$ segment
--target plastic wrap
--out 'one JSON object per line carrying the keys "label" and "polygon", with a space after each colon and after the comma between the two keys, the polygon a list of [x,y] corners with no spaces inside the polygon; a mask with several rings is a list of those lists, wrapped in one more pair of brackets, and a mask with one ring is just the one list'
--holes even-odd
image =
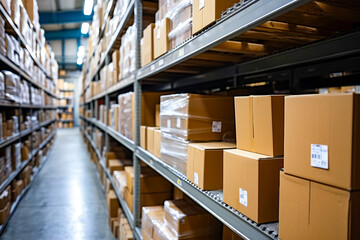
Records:
{"label": "plastic wrap", "polygon": [[5,77],[5,93],[6,99],[11,101],[18,102],[19,100],[18,96],[19,92],[19,83],[20,79],[19,76],[16,75],[9,71],[3,71],[3,73]]}
{"label": "plastic wrap", "polygon": [[110,111],[110,125],[115,131],[119,131],[119,118],[120,108],[119,104],[112,104]]}
{"label": "plastic wrap", "polygon": [[115,185],[121,196],[124,197],[124,191],[127,184],[126,174],[125,171],[114,171],[113,176]]}
{"label": "plastic wrap", "polygon": [[132,114],[132,104],[133,92],[129,92],[129,93],[122,94],[118,96],[119,110],[120,110],[119,115],[119,132],[123,135],[130,139],[133,139],[133,135]]}
{"label": "plastic wrap", "polygon": [[11,146],[9,146],[5,148],[5,169],[6,177],[8,177],[11,173],[13,170],[12,165]]}
{"label": "plastic wrap", "polygon": [[128,28],[126,32],[122,37],[121,45],[120,50],[120,70],[121,68],[120,75],[120,79],[126,78],[129,74],[135,71],[136,66],[135,65],[135,47],[136,29],[135,25],[133,25]]}
{"label": "plastic wrap", "polygon": [[183,139],[174,135],[167,133],[161,132],[161,147],[160,151],[161,155],[161,160],[163,161],[177,170],[186,175],[187,173],[187,163],[188,149],[188,145],[190,142]]}
{"label": "plastic wrap", "polygon": [[15,170],[19,168],[21,164],[21,143],[17,143],[12,145],[12,168]]}
{"label": "plastic wrap", "polygon": [[142,210],[142,230],[146,232],[150,237],[151,238],[153,237],[154,231],[155,222],[163,219],[164,215],[164,211],[163,206],[153,206],[149,207],[143,207]]}
{"label": "plastic wrap", "polygon": [[173,235],[173,239],[183,238],[185,239],[189,238],[210,239],[220,239],[221,231],[221,223],[219,222],[212,216],[198,205],[187,200],[181,199],[180,200],[164,201],[164,219],[165,225],[168,229],[164,229],[164,225],[160,230],[161,233],[167,236]]}
{"label": "plastic wrap", "polygon": [[[0,99],[5,99],[5,77],[3,73],[1,71],[0,73]],[[0,124],[2,122],[1,120]]]}

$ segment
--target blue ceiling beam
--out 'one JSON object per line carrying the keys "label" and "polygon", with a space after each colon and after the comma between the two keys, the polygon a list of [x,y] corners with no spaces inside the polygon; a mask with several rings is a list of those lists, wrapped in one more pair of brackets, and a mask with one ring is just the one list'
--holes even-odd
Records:
{"label": "blue ceiling beam", "polygon": [[81,29],[79,28],[75,28],[77,29],[68,29],[56,31],[45,31],[45,37],[47,41],[54,40],[74,39],[79,39],[82,37],[88,38],[88,34],[81,34]]}
{"label": "blue ceiling beam", "polygon": [[80,10],[63,11],[53,12],[39,12],[39,21],[41,25],[52,24],[58,24],[75,23],[88,22],[92,21],[93,15],[85,15],[84,16],[83,11],[82,9]]}

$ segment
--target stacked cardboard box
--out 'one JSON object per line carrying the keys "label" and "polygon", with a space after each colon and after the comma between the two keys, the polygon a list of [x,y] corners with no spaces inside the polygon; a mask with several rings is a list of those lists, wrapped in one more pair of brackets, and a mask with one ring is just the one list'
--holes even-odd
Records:
{"label": "stacked cardboard box", "polygon": [[360,233],[357,228],[360,222],[360,208],[359,147],[360,132],[359,123],[360,94],[351,93],[349,94],[331,94],[290,96],[285,99],[285,138],[284,171],[281,175],[280,182],[280,206],[279,235],[281,239],[360,239]]}
{"label": "stacked cardboard box", "polygon": [[233,136],[234,126],[233,98],[229,97],[214,96],[193,94],[173,94],[169,95],[161,96],[160,114],[161,136],[161,160],[183,173],[186,175],[188,151],[188,144],[192,141],[220,141]]}
{"label": "stacked cardboard box", "polygon": [[251,96],[249,97],[235,97],[236,136],[237,149],[224,151],[224,180],[223,201],[248,217],[258,223],[278,221],[279,191],[279,174],[280,170],[283,166],[283,158],[284,108],[283,96]]}
{"label": "stacked cardboard box", "polygon": [[119,240],[133,240],[134,238],[131,228],[128,222],[128,221],[124,215],[122,215],[121,219],[120,217],[119,228]]}
{"label": "stacked cardboard box", "polygon": [[11,186],[8,186],[0,195],[0,225],[1,225],[5,222],[9,215],[11,206]]}

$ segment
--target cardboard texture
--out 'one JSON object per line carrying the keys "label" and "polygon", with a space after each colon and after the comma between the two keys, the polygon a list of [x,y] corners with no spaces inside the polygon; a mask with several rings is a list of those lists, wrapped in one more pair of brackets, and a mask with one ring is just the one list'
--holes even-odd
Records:
{"label": "cardboard texture", "polygon": [[223,197],[223,201],[248,217],[258,223],[272,222],[278,220],[279,194],[279,172],[283,165],[283,159],[279,157],[277,158],[245,151],[236,149],[232,150],[224,150],[224,176]]}
{"label": "cardboard texture", "polygon": [[159,130],[159,128],[157,127],[147,127],[147,146],[146,150],[147,150],[152,153],[154,154],[154,136],[155,130]]}
{"label": "cardboard texture", "polygon": [[[208,1],[200,0],[193,0],[193,15],[192,30],[193,34],[197,33],[198,32],[209,25],[214,22],[221,17],[221,13],[234,4],[240,1],[238,0],[206,0]],[[201,5],[199,4],[202,3]]]}
{"label": "cardboard texture", "polygon": [[170,30],[170,20],[167,18],[163,18],[165,19],[160,20],[158,25],[155,26],[153,30],[153,34],[154,54],[154,59],[158,58],[159,57],[170,50],[170,46],[168,38],[168,34]]}
{"label": "cardboard texture", "polygon": [[197,143],[189,144],[188,147],[187,174],[187,178],[200,188],[206,190],[217,190],[222,189],[223,185],[223,150],[226,149],[236,148],[236,145],[233,143],[219,142],[209,142],[207,143]]}
{"label": "cardboard texture", "polygon": [[9,186],[1,193],[0,198],[0,209],[1,209],[5,208],[8,203],[11,202],[11,186]]}
{"label": "cardboard texture", "polygon": [[155,130],[154,133],[154,151],[153,153],[156,157],[161,158],[161,152],[160,154],[161,146],[161,130]]}
{"label": "cardboard texture", "polygon": [[156,221],[162,220],[164,216],[164,211],[163,206],[151,206],[149,207],[143,207],[142,212],[142,230],[143,236],[146,235],[151,239],[153,238],[154,230],[154,226]]}
{"label": "cardboard texture", "polygon": [[[360,190],[360,124],[360,94],[350,93],[347,94],[331,94],[290,96],[285,98],[285,138],[284,171],[290,174],[349,190]],[[321,153],[315,151],[319,147],[323,148]],[[319,156],[321,160],[320,163],[325,165],[318,165]]]}
{"label": "cardboard texture", "polygon": [[243,238],[238,235],[229,228],[224,225],[223,226],[223,231],[222,240],[243,240]]}
{"label": "cardboard texture", "polygon": [[300,178],[280,172],[280,189],[279,234],[280,239],[285,240],[289,239],[293,240],[300,239],[325,239],[329,240],[346,239],[360,239],[360,232],[358,228],[360,225],[360,191],[349,191]]}
{"label": "cardboard texture", "polygon": [[5,207],[2,209],[0,209],[0,225],[1,225],[5,222],[8,217],[10,213],[11,205],[10,201],[9,203],[7,203]]}
{"label": "cardboard texture", "polygon": [[270,156],[278,156],[283,155],[284,149],[284,96],[252,96],[248,97],[235,97],[235,108],[236,130],[236,141],[238,149],[249,151]]}
{"label": "cardboard texture", "polygon": [[115,193],[113,190],[111,190],[107,193],[106,198],[108,208],[109,222],[111,222],[111,218],[117,218],[118,216],[117,217],[119,207],[119,203]]}
{"label": "cardboard texture", "polygon": [[140,129],[140,145],[143,149],[147,149],[147,127],[145,126],[141,126]]}
{"label": "cardboard texture", "polygon": [[116,159],[111,159],[113,160],[109,160],[109,170],[111,174],[112,175],[114,171],[120,171],[124,170],[124,166],[120,160]]}
{"label": "cardboard texture", "polygon": [[184,197],[185,196],[186,196],[180,189],[174,186],[173,190],[174,188],[173,198],[174,200],[183,199]]}
{"label": "cardboard texture", "polygon": [[[172,188],[172,184],[160,175],[155,172],[155,171],[148,167],[142,167],[141,170],[140,181],[140,185],[141,193],[151,193],[166,192],[170,192]],[[134,171],[134,170],[132,166],[126,166],[125,169],[127,181],[127,188],[130,192],[132,195],[133,191]]]}
{"label": "cardboard texture", "polygon": [[141,68],[154,60],[154,39],[153,34],[155,26],[155,24],[153,23],[151,23],[144,29],[143,33],[143,37],[141,40]]}
{"label": "cardboard texture", "polygon": [[156,104],[155,109],[155,125],[156,127],[160,127],[160,104]]}

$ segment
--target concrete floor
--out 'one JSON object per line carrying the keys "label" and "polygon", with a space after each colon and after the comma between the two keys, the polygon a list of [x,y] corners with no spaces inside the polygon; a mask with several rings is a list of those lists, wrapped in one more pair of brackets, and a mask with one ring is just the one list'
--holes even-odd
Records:
{"label": "concrete floor", "polygon": [[95,166],[91,163],[89,155],[80,133],[79,129],[59,129],[57,135],[57,139],[48,159],[29,191],[24,197],[11,219],[4,233],[0,239],[13,240],[13,239],[20,240],[50,240],[70,239],[83,240],[114,239],[112,234],[108,225],[108,217],[105,197],[98,178]]}

